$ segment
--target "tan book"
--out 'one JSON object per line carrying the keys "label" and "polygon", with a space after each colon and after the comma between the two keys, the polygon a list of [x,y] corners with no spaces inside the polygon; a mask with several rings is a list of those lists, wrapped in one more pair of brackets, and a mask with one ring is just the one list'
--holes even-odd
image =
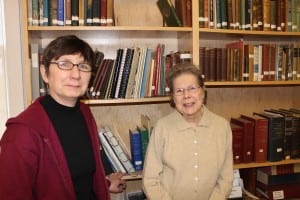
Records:
{"label": "tan book", "polygon": [[270,10],[270,0],[264,0],[263,3],[263,29],[265,31],[270,31],[271,29],[271,25]]}
{"label": "tan book", "polygon": [[114,21],[113,8],[114,0],[107,0],[107,8],[106,12],[107,12],[106,20],[107,24],[105,25],[109,26],[113,26],[114,25]]}
{"label": "tan book", "polygon": [[85,8],[85,4],[84,1],[86,0],[78,0],[79,2],[79,14],[78,16],[79,26],[81,26],[85,25],[85,11],[84,13]]}

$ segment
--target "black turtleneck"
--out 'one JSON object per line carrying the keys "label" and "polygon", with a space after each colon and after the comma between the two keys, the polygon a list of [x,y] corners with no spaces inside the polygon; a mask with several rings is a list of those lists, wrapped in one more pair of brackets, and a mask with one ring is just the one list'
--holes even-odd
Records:
{"label": "black turtleneck", "polygon": [[68,107],[57,103],[50,95],[46,95],[41,101],[41,103],[48,115],[53,124],[65,154],[66,159],[71,173],[74,188],[77,196],[77,200],[87,200],[94,199],[92,184],[93,174],[95,170],[95,162],[91,143],[89,135],[87,126],[84,119],[79,106],[79,100],[74,107]]}

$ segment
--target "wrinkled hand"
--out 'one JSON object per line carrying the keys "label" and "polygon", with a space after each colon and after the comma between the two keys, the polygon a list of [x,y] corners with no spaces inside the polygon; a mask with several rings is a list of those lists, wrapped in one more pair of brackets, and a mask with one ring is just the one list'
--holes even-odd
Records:
{"label": "wrinkled hand", "polygon": [[121,178],[125,175],[127,174],[121,172],[117,172],[115,173],[109,174],[107,177],[107,178],[110,182],[109,191],[113,193],[119,193],[126,189],[126,181]]}

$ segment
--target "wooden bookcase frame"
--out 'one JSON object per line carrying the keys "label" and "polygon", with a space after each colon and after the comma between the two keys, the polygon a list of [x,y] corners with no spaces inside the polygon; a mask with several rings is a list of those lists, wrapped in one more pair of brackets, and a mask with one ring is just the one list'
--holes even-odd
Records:
{"label": "wooden bookcase frame", "polygon": [[[135,38],[143,39],[143,37],[152,37],[152,42],[161,37],[163,41],[167,41],[166,45],[176,43],[174,46],[177,50],[186,49],[191,50],[194,65],[199,65],[199,48],[204,41],[209,40],[215,40],[216,43],[219,37],[229,41],[241,39],[258,41],[277,40],[283,40],[287,41],[294,40],[300,41],[298,32],[249,31],[239,30],[227,30],[199,28],[198,20],[199,10],[198,0],[192,0],[192,27],[132,26],[27,26],[27,0],[22,0],[23,32],[24,71],[25,76],[24,87],[26,95],[26,101],[28,105],[32,102],[31,95],[30,55],[29,44],[32,42],[40,42],[44,47],[50,40],[59,35],[66,34],[77,34],[85,39],[99,40],[96,35],[107,37],[107,35],[113,34],[115,38],[107,38],[113,41],[118,41],[115,45],[120,45],[120,41],[129,35],[133,35],[126,44],[130,44],[130,40]],[[206,86],[208,93],[208,97],[207,106],[213,111],[223,116],[228,119],[235,117],[241,114],[250,114],[254,111],[261,110],[268,108],[285,108],[296,107],[300,108],[300,80],[295,81],[272,81],[250,82],[207,82]],[[149,114],[153,124],[155,124],[156,120],[170,112],[169,97],[152,97],[154,98],[132,99],[94,100],[85,100],[85,103],[89,104],[99,126],[106,123],[118,122],[118,129],[126,144],[129,145],[128,132],[128,128],[139,123],[139,114]],[[286,160],[278,162],[252,163],[246,163],[235,165],[235,168],[251,168],[275,165],[295,163],[300,163],[300,159],[294,160]],[[155,4],[156,0],[150,0]],[[117,46],[112,47],[116,50]],[[168,40],[170,35],[171,41]]]}

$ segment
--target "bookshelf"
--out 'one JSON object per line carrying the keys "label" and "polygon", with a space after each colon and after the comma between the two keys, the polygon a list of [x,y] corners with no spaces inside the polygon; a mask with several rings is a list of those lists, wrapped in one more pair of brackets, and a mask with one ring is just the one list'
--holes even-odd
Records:
{"label": "bookshelf", "polygon": [[[122,3],[123,9],[116,15],[125,16],[126,22],[118,22],[119,26],[28,26],[27,17],[27,0],[21,0],[23,21],[24,71],[24,88],[26,96],[26,101],[28,105],[32,102],[31,95],[30,55],[29,44],[35,41],[45,47],[50,41],[58,36],[68,34],[75,34],[86,41],[91,44],[93,48],[98,49],[104,52],[106,57],[115,58],[117,48],[121,48],[130,47],[136,45],[147,46],[154,50],[157,43],[162,43],[166,45],[166,52],[181,50],[188,50],[192,52],[192,58],[193,62],[197,67],[199,64],[199,48],[203,46],[217,47],[224,46],[226,43],[242,39],[247,42],[253,43],[258,42],[291,42],[296,41],[300,43],[299,32],[255,31],[199,28],[198,18],[199,14],[199,0],[192,0],[192,27],[163,27],[161,14],[157,14],[156,0],[115,0],[115,3]],[[241,114],[251,114],[255,111],[261,111],[268,108],[288,108],[293,107],[300,108],[300,80],[293,80],[291,81],[243,81],[237,82],[233,81],[213,82],[206,82],[206,86],[208,94],[207,105],[210,110],[228,119],[239,116]],[[117,124],[120,134],[126,145],[129,145],[128,128],[135,126],[140,122],[140,114],[147,114],[150,118],[153,126],[159,118],[171,112],[169,104],[170,97],[154,97],[140,99],[82,100],[86,103],[90,105],[98,126],[105,124]],[[286,160],[278,162],[254,163],[246,163],[235,165],[235,168],[254,168],[264,166],[294,163],[300,163],[299,159],[297,160]],[[137,20],[134,12],[130,12],[133,9],[139,13],[144,15]],[[128,178],[136,181],[136,177]],[[142,178],[138,174],[137,179]]]}

